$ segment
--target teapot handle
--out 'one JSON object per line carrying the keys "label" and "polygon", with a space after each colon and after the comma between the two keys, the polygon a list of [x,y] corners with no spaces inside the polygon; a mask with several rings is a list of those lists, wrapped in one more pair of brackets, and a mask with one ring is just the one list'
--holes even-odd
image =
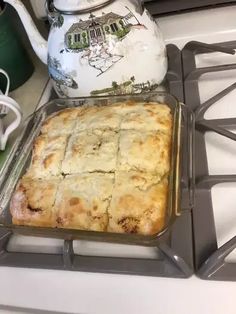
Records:
{"label": "teapot handle", "polygon": [[[138,9],[138,13],[141,15],[142,15],[145,9],[144,4],[145,1],[143,0],[133,0],[135,3]],[[132,3],[132,0],[131,1]]]}
{"label": "teapot handle", "polygon": [[45,4],[47,12],[52,12],[54,9],[53,0],[46,0]]}
{"label": "teapot handle", "polygon": [[[55,17],[58,13],[54,6],[53,1],[54,0],[46,0],[45,4],[45,8],[50,22],[53,22],[55,19]],[[145,9],[144,4],[145,1],[143,0],[135,0],[136,4],[139,6],[140,12],[138,12],[142,15]]]}
{"label": "teapot handle", "polygon": [[53,2],[53,0],[46,0],[45,4],[45,8],[50,24],[53,24],[54,23],[56,19],[58,19],[59,14],[55,8]]}

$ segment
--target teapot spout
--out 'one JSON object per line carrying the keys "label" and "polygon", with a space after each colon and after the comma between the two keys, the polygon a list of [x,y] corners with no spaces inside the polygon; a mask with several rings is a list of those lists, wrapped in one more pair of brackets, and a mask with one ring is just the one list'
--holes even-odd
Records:
{"label": "teapot spout", "polygon": [[33,48],[33,49],[37,55],[41,60],[43,63],[47,64],[47,42],[41,35],[37,29],[30,15],[23,4],[20,0],[5,0],[5,3],[6,2],[13,6],[16,10],[24,26],[26,32]]}

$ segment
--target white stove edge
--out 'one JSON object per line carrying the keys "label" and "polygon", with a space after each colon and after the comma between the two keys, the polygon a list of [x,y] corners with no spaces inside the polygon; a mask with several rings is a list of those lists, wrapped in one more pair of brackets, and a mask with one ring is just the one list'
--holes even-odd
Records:
{"label": "white stove edge", "polygon": [[[0,267],[0,304],[8,305],[25,308],[48,310],[54,312],[102,314],[135,313],[175,314],[180,313],[184,314],[211,313],[235,313],[235,303],[234,298],[236,283],[202,281],[194,276],[189,279],[169,279],[121,275],[112,275],[58,271],[53,271],[29,269],[23,269]],[[176,43],[181,49],[189,40],[197,40],[211,43],[236,39],[236,6],[223,8],[165,17],[158,20],[167,43]],[[0,305],[0,313],[7,313]],[[31,313],[38,313],[34,309]],[[9,312],[14,314],[14,309]]]}
{"label": "white stove edge", "polygon": [[228,6],[224,7],[205,10],[196,11],[188,13],[180,14],[173,16],[172,15],[156,19],[163,33],[166,43],[173,43],[177,45],[181,50],[186,43],[192,40],[202,41],[208,43],[223,42],[227,41],[236,40],[236,25],[235,21],[236,11],[236,5],[232,6]]}

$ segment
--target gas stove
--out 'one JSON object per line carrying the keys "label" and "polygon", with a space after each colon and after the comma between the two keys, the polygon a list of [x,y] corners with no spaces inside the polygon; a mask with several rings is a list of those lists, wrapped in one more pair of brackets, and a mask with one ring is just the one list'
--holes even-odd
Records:
{"label": "gas stove", "polygon": [[[233,54],[236,48],[236,41],[229,41],[235,37],[236,31],[234,27],[226,32],[228,42],[220,42],[226,33],[220,21],[212,25],[213,40],[204,30],[204,21],[208,19],[209,12],[204,11],[200,13],[189,13],[188,18],[178,16],[173,19],[166,17],[162,19],[160,24],[165,30],[164,35],[168,44],[169,69],[165,86],[161,87],[173,94],[190,109],[194,112],[195,120],[194,155],[195,175],[194,194],[195,198],[193,207],[189,206],[185,194],[193,184],[189,179],[189,174],[186,166],[182,177],[183,197],[182,216],[177,220],[169,232],[162,237],[156,248],[133,246],[131,251],[129,246],[79,241],[68,241],[18,236],[6,231],[0,231],[0,266],[24,267],[31,268],[76,270],[86,272],[96,272],[154,276],[187,278],[195,272],[201,279],[230,280],[236,280],[236,269],[235,238],[236,230],[234,226],[236,185],[236,169],[234,165],[235,148],[236,110],[234,103],[236,96],[235,76],[236,72],[236,56]],[[38,107],[50,99],[56,98],[49,81],[39,101]],[[194,35],[181,34],[194,22],[199,22],[200,15],[203,22]],[[174,22],[178,31],[178,36],[173,37],[171,31]],[[233,15],[236,10],[225,8],[229,16]],[[212,14],[218,19],[219,11],[212,10]],[[214,46],[202,42],[215,42]],[[192,37],[200,42],[192,41]],[[186,151],[185,158],[190,153]],[[187,163],[186,159],[183,164]]]}
{"label": "gas stove", "polygon": [[[134,274],[154,276],[179,277],[188,277],[193,273],[194,265],[196,273],[203,279],[236,280],[236,273],[233,266],[236,260],[234,250],[236,246],[234,223],[234,201],[236,176],[233,162],[235,134],[233,130],[236,122],[234,101],[236,86],[234,79],[236,68],[234,55],[236,46],[236,42],[219,43],[214,45],[193,41],[186,44],[181,53],[175,45],[168,45],[169,69],[164,89],[168,90],[187,105],[194,112],[195,122],[194,151],[195,187],[195,200],[193,208],[187,206],[186,196],[182,201],[183,214],[175,223],[169,232],[162,237],[155,248],[132,246],[132,250],[126,245],[97,243],[81,241],[65,241],[60,240],[26,237],[1,231],[0,248],[0,265],[5,266],[25,267],[74,270],[96,272]],[[56,98],[49,81],[38,105],[39,107],[48,99]],[[190,185],[188,172],[184,166],[182,183],[183,191]],[[186,151],[183,156],[187,156],[190,152]],[[184,165],[189,161],[183,160]],[[215,154],[219,156],[216,161]]]}

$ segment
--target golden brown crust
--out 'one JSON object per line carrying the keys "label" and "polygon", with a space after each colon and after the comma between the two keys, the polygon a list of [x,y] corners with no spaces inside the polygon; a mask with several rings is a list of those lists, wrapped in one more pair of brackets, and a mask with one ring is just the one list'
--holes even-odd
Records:
{"label": "golden brown crust", "polygon": [[56,216],[57,226],[60,228],[68,228],[98,231],[106,231],[108,222],[107,209],[109,205],[112,193],[114,180],[114,174],[105,174],[96,173],[92,174],[86,174],[78,176],[67,176],[59,186],[56,203],[54,209]]}
{"label": "golden brown crust", "polygon": [[83,107],[64,110],[49,118],[43,125],[40,136],[36,139],[33,150],[31,166],[19,184],[13,196],[11,203],[11,212],[14,224],[20,225],[41,226],[124,233],[135,233],[147,235],[154,234],[162,230],[165,224],[165,212],[167,204],[168,181],[167,179],[170,168],[170,158],[172,123],[172,115],[168,106],[152,103],[139,103],[132,100],[113,104],[111,106],[91,107]]}
{"label": "golden brown crust", "polygon": [[81,112],[82,108],[68,108],[70,109],[65,109],[56,113],[48,118],[44,123],[41,129],[41,133],[44,134],[51,135],[49,136],[66,135],[71,134],[73,130],[79,113]]}
{"label": "golden brown crust", "polygon": [[65,174],[71,174],[100,171],[105,172],[114,172],[116,168],[118,145],[118,133],[114,131],[108,130],[99,130],[95,130],[83,131],[79,133],[72,136],[69,142],[65,158],[62,165],[62,172]]}
{"label": "golden brown crust", "polygon": [[120,131],[120,140],[118,162],[118,171],[127,171],[134,170],[146,172],[150,172],[158,174],[162,176],[168,172],[170,167],[170,144],[171,138],[169,135],[163,134],[159,132],[146,132],[134,130],[129,130],[125,131]]}
{"label": "golden brown crust", "polygon": [[37,178],[48,178],[52,176],[59,176],[61,173],[61,167],[64,157],[68,139],[68,136],[61,135],[50,137],[42,135],[35,139],[34,145],[31,164],[27,174],[28,177]]}
{"label": "golden brown crust", "polygon": [[48,180],[39,180],[33,179],[23,178],[19,183],[14,194],[13,195],[10,206],[10,211],[12,215],[13,219],[12,218],[13,224],[20,225],[36,226],[49,227],[55,227],[55,218],[53,215],[52,208],[54,204],[56,195],[57,187],[59,183],[60,179]]}
{"label": "golden brown crust", "polygon": [[151,235],[159,232],[163,229],[165,221],[165,213],[167,202],[168,184],[168,180],[165,178],[160,181],[157,177],[151,175],[138,172],[118,172],[116,175],[114,190],[112,197],[111,205],[108,212],[109,214],[109,222],[108,231],[119,233],[135,233],[147,235]]}
{"label": "golden brown crust", "polygon": [[75,129],[76,132],[80,131],[98,129],[118,129],[120,128],[121,118],[121,114],[113,108],[109,106],[99,106],[97,107],[88,107],[81,111],[78,117],[78,118]]}
{"label": "golden brown crust", "polygon": [[132,130],[155,131],[159,131],[164,132],[171,135],[172,127],[172,116],[170,108],[166,104],[150,103],[146,103],[129,101],[120,106],[121,110],[120,111],[122,115],[122,121],[120,127],[123,130]]}

